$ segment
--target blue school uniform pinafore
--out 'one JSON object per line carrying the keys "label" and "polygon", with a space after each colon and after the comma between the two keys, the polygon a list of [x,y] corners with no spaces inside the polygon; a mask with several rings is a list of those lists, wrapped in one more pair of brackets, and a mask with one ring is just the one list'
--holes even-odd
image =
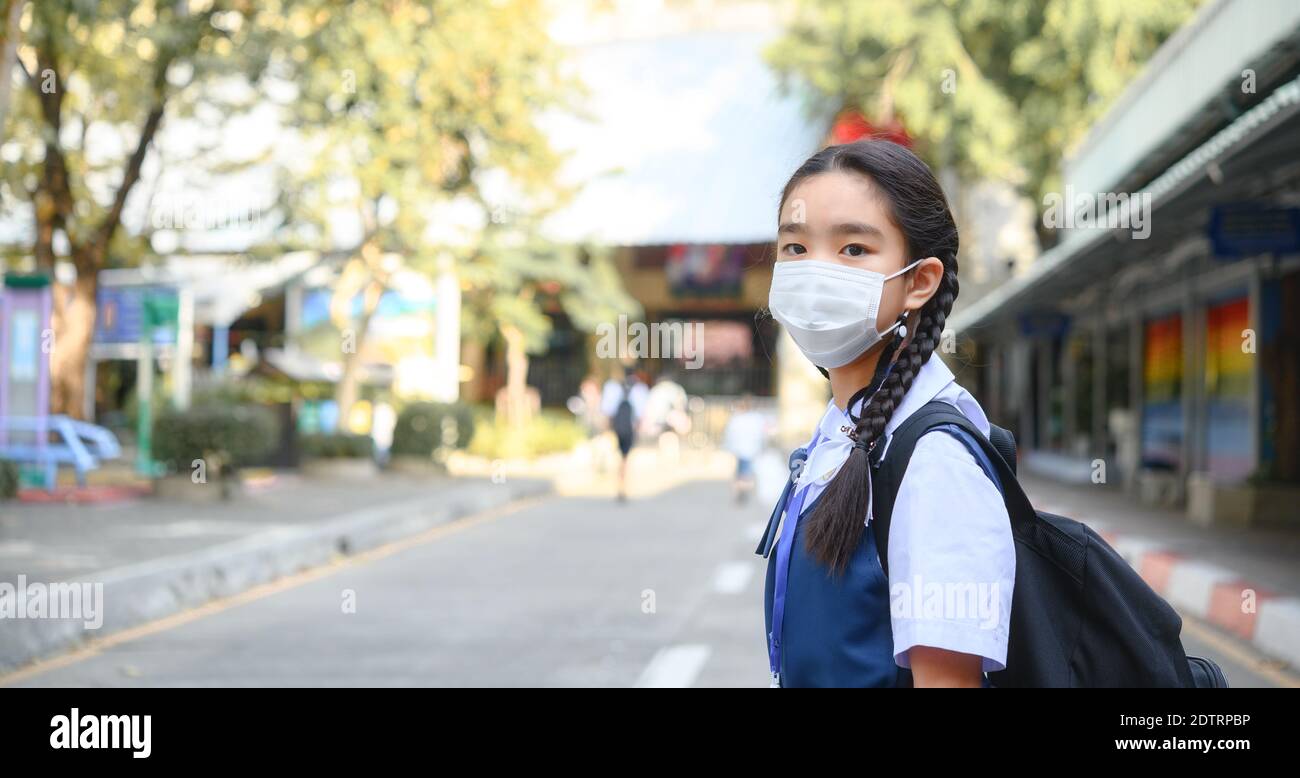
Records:
{"label": "blue school uniform pinafore", "polygon": [[[863,536],[846,570],[837,576],[807,553],[804,547],[804,521],[795,521],[795,510],[805,520],[817,503],[801,505],[806,490],[794,490],[793,477],[782,495],[762,544],[769,553],[765,589],[765,627],[770,654],[776,657],[782,687],[911,687],[911,671],[897,666],[894,660],[888,582],[877,555],[874,533],[864,528]],[[773,635],[774,608],[778,588],[784,590],[781,635]],[[775,538],[781,512],[789,509],[781,535],[792,525],[795,532],[790,540]],[[791,470],[799,466],[803,449],[791,457]],[[788,575],[779,575],[778,564],[788,559]],[[808,452],[821,440],[818,434]]]}
{"label": "blue school uniform pinafore", "polygon": [[[894,659],[889,584],[878,556],[875,534],[865,523],[861,540],[845,571],[837,576],[806,552],[804,545],[805,523],[821,496],[810,505],[802,506],[804,490],[796,490],[793,475],[802,464],[802,457],[821,441],[820,432],[806,451],[800,448],[789,459],[792,473],[758,549],[768,555],[765,591],[765,634],[768,638],[769,655],[779,671],[780,687],[912,687],[912,671],[898,666]],[[792,525],[795,531],[789,540],[775,535],[782,511],[788,511],[781,535]],[[780,634],[775,636],[773,620],[778,598],[783,600]],[[788,572],[782,576],[778,566],[788,558]],[[991,687],[986,674],[981,686]],[[783,557],[781,545],[788,545]]]}

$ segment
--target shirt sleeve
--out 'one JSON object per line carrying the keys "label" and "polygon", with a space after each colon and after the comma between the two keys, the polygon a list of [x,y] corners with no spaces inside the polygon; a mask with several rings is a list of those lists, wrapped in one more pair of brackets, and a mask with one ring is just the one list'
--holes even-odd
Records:
{"label": "shirt sleeve", "polygon": [[922,645],[981,656],[983,673],[1005,670],[1015,569],[1014,540],[1002,495],[961,441],[952,434],[931,432],[918,441],[897,494],[888,542],[891,619],[896,665],[910,669],[909,651],[913,646]]}
{"label": "shirt sleeve", "polygon": [[615,414],[618,405],[621,400],[620,387],[616,382],[611,381],[607,381],[603,387],[601,398],[601,413],[607,417],[611,417]]}
{"label": "shirt sleeve", "polygon": [[629,401],[632,405],[635,419],[641,419],[645,413],[649,398],[649,390],[644,384],[638,383],[632,389],[629,395]]}

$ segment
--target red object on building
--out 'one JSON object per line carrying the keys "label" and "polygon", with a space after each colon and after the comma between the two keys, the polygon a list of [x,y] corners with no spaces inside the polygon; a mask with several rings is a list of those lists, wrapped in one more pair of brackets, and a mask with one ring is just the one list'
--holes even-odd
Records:
{"label": "red object on building", "polygon": [[880,125],[872,124],[861,112],[851,109],[841,112],[833,124],[830,133],[830,143],[834,145],[849,143],[862,138],[866,138],[888,140],[910,148],[913,142],[903,126],[896,118]]}

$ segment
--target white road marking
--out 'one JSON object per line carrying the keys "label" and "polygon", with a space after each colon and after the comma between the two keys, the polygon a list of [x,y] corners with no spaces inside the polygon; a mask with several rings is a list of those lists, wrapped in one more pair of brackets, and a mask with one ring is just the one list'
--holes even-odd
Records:
{"label": "white road marking", "polygon": [[645,669],[636,683],[635,688],[686,688],[692,685],[711,653],[710,646],[699,644],[684,644],[664,648],[657,652]]}
{"label": "white road marking", "polygon": [[754,567],[751,563],[743,562],[728,562],[719,566],[715,573],[713,586],[715,591],[724,594],[736,594],[744,591],[753,573]]}

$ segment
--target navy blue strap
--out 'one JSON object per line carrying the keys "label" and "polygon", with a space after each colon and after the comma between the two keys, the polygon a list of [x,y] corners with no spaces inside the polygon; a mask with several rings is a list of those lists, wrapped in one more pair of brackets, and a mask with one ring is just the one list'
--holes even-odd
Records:
{"label": "navy blue strap", "polygon": [[807,458],[809,452],[809,448],[799,448],[791,453],[789,460],[789,475],[780,497],[776,503],[763,534],[755,551],[755,555],[760,555],[766,558],[770,555],[776,539],[776,531],[795,484],[795,479]]}
{"label": "navy blue strap", "polygon": [[919,438],[932,429],[943,428],[949,432],[959,431],[958,439],[975,455],[976,460],[999,488],[1011,518],[1013,532],[1032,532],[1035,514],[1031,504],[1016,480],[1015,474],[1004,458],[971,422],[952,405],[935,399],[908,417],[888,439],[883,455],[872,457],[872,515],[871,519],[883,569],[888,574],[888,539],[894,502],[908,463]]}
{"label": "navy blue strap", "polygon": [[[795,488],[788,506],[785,510],[786,519],[781,528],[780,535],[776,542],[775,572],[771,619],[772,630],[768,635],[770,669],[773,686],[778,686],[781,663],[782,633],[790,559],[793,549],[793,540],[804,502],[809,490],[807,486],[802,489]],[[809,455],[822,438],[820,430],[806,451]],[[790,483],[795,483],[793,467]]]}
{"label": "navy blue strap", "polygon": [[999,493],[1003,492],[1002,484],[994,466],[981,445],[965,430],[954,424],[941,424],[932,428],[932,430],[942,430],[948,432],[957,438],[973,456],[984,472],[997,488]]}

